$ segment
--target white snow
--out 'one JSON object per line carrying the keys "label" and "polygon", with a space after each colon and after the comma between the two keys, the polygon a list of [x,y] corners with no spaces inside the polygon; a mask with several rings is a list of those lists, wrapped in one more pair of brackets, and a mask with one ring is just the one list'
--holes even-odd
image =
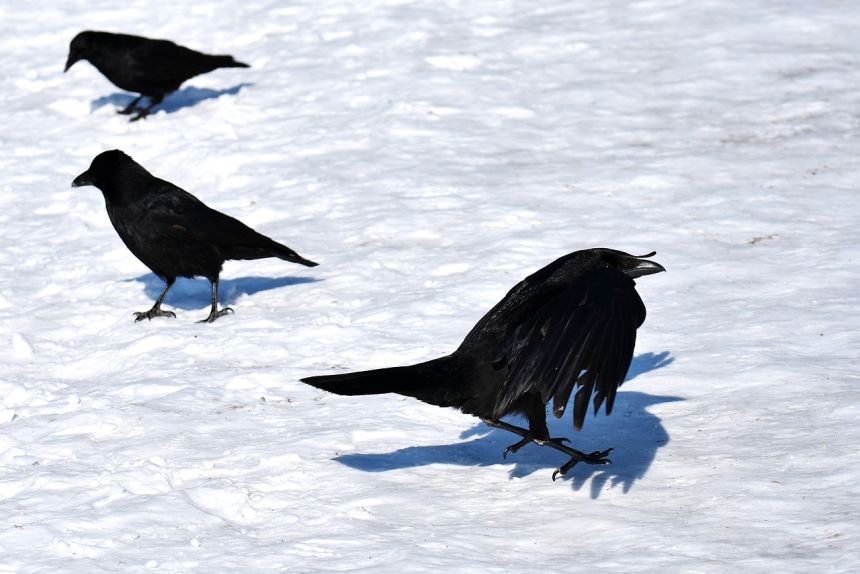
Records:
{"label": "white snow", "polygon": [[[656,572],[848,572],[860,570],[858,381],[860,245],[860,61],[857,49],[860,6],[850,2],[512,1],[127,1],[38,1],[0,5],[0,354],[0,572]],[[517,438],[461,413],[394,396],[336,397],[298,383],[301,376],[405,364],[451,352],[479,317],[521,278],[567,252],[594,245],[657,254],[669,272],[638,281],[649,315],[639,334],[635,361],[612,416],[592,418],[575,434],[568,418],[552,421],[552,431],[586,451],[615,446],[608,468],[577,467],[562,482],[549,480],[562,455],[532,445],[503,461],[500,453]],[[98,190],[68,188],[97,152],[120,147],[152,171],[322,264],[313,270],[274,260],[227,263],[221,296],[237,313],[206,326],[208,283],[181,279],[166,301],[178,318],[133,324],[132,312],[150,307],[162,284],[126,250],[110,225]],[[200,50],[232,54],[253,68],[220,70],[191,80],[147,120],[132,124],[113,110],[131,100],[84,61],[62,74],[70,38],[85,28],[167,37]]]}

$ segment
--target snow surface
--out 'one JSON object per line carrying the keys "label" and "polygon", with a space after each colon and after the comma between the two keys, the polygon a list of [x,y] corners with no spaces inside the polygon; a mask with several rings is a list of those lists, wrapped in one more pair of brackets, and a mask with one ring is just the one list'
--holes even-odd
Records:
{"label": "snow surface", "polygon": [[[739,572],[847,572],[860,570],[858,418],[860,98],[860,5],[850,2],[702,1],[294,1],[38,0],[0,3],[0,266],[0,425],[0,572]],[[532,446],[503,461],[501,451],[518,438],[457,412],[394,396],[337,397],[300,384],[300,376],[405,364],[451,352],[479,317],[521,278],[569,251],[592,246],[657,253],[668,272],[638,281],[649,316],[640,332],[634,364],[611,417],[598,416],[574,436],[569,418],[552,421],[552,430],[586,451],[615,446],[611,467],[576,467],[564,481],[549,480],[561,453]],[[208,284],[182,279],[166,301],[178,318],[133,324],[132,312],[150,307],[162,284],[120,244],[95,188],[68,188],[99,151],[122,148],[150,170],[322,264],[312,270],[275,260],[227,263],[221,299],[237,313],[207,326]],[[85,28],[167,37],[201,50],[232,54],[253,68],[222,70],[192,79],[148,120],[131,124],[113,111],[130,100],[84,61],[62,74],[70,38]]]}

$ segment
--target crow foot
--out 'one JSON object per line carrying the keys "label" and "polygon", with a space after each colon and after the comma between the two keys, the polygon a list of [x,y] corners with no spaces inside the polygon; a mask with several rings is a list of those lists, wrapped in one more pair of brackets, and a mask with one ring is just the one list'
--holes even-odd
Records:
{"label": "crow foot", "polygon": [[128,121],[134,122],[147,117],[153,109],[155,107],[162,101],[164,96],[151,96],[146,106],[141,106],[140,103],[145,96],[141,95],[136,98],[126,106],[124,108],[117,110],[118,114],[126,115],[137,114]]}
{"label": "crow foot", "polygon": [[548,442],[557,445],[563,445],[564,442],[570,442],[570,440],[566,438],[559,438],[539,439],[533,438],[530,433],[521,440],[505,448],[503,452],[503,459],[505,459],[509,453],[515,453],[528,444],[533,442],[541,446],[549,446]]}
{"label": "crow foot", "polygon": [[551,447],[564,453],[571,457],[568,462],[553,472],[552,478],[554,482],[558,476],[563,476],[578,463],[583,462],[587,464],[598,465],[612,464],[607,457],[613,448],[602,451],[597,451],[587,454],[565,445],[564,442],[570,442],[565,438],[535,439],[530,431],[503,421],[483,418],[483,422],[487,425],[509,431],[521,436],[522,440],[507,447],[503,453],[503,458],[510,452],[515,452],[532,441],[541,446]]}
{"label": "crow foot", "polygon": [[124,108],[120,110],[116,110],[118,114],[128,115],[134,112],[139,110],[138,105],[143,96],[139,96],[131,102]]}
{"label": "crow foot", "polygon": [[563,476],[578,463],[582,462],[591,465],[602,465],[611,464],[611,460],[607,458],[608,454],[614,449],[612,448],[602,451],[597,451],[587,454],[577,452],[569,461],[552,473],[552,480],[555,481],[558,476]]}
{"label": "crow foot", "polygon": [[149,310],[145,312],[134,312],[135,318],[135,322],[139,322],[145,319],[150,320],[154,317],[176,317],[175,313],[171,311],[166,311],[157,306],[155,306]]}
{"label": "crow foot", "polygon": [[144,97],[142,96],[133,102],[125,109],[122,112],[129,110],[128,114],[134,112],[138,113],[128,121],[133,122],[146,118],[155,107],[162,102],[164,95],[159,95],[157,96],[149,96],[148,104],[145,107],[137,106],[138,101]]}
{"label": "crow foot", "polygon": [[212,309],[212,310],[207,318],[197,322],[200,323],[212,323],[218,318],[225,315],[229,314],[234,313],[233,309],[229,307],[226,307],[219,310]]}

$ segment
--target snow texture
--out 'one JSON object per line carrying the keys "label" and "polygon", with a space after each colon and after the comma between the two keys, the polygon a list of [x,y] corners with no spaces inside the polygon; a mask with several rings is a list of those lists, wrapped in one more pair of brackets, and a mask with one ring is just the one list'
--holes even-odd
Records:
{"label": "snow texture", "polygon": [[[490,0],[289,1],[38,0],[0,5],[0,353],[0,572],[111,572],[851,572],[860,569],[858,418],[860,102],[859,5],[850,2]],[[479,317],[524,276],[569,251],[596,245],[656,255],[669,272],[638,281],[649,315],[639,334],[635,359],[612,416],[591,418],[574,434],[569,417],[551,422],[552,433],[587,451],[614,446],[611,467],[576,467],[564,481],[549,480],[564,456],[532,445],[503,461],[501,451],[518,437],[487,427],[471,416],[395,396],[337,397],[298,383],[301,376],[406,364],[451,352]],[[131,313],[150,307],[162,284],[119,242],[96,189],[68,187],[97,153],[120,147],[153,172],[322,264],[313,270],[275,260],[226,263],[222,297],[237,313],[205,326],[209,288],[205,280],[180,280],[165,303],[178,317],[134,324]],[[253,68],[220,70],[191,80],[146,120],[131,124],[114,110],[131,100],[84,61],[62,74],[70,38],[87,28],[165,37],[203,51],[232,54]]]}

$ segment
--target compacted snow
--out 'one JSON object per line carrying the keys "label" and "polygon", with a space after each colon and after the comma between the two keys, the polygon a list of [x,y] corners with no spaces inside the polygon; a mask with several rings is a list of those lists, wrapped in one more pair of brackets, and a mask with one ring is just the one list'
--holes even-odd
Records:
{"label": "compacted snow", "polygon": [[[39,1],[0,4],[0,245],[0,572],[737,572],[851,572],[860,568],[858,409],[860,182],[860,5],[842,2],[710,1],[289,1]],[[523,277],[569,251],[594,246],[649,252],[669,271],[638,281],[649,315],[640,332],[633,366],[611,417],[599,415],[574,434],[569,416],[552,422],[552,432],[586,451],[614,447],[611,467],[577,467],[562,481],[549,478],[564,456],[532,445],[503,461],[502,449],[518,437],[487,427],[472,417],[396,396],[338,397],[300,384],[299,377],[417,362],[453,351],[478,318]],[[134,324],[132,312],[149,308],[163,284],[126,250],[109,223],[98,189],[68,187],[98,152],[119,147],[153,172],[320,263],[314,270],[276,260],[226,263],[221,298],[237,312],[210,325],[195,323],[208,313],[208,282],[180,280],[165,303],[178,317]],[[146,120],[131,124],[114,110],[132,100],[84,61],[62,74],[70,38],[88,28],[172,39],[208,53],[230,53],[253,68],[220,70],[191,80]]]}

